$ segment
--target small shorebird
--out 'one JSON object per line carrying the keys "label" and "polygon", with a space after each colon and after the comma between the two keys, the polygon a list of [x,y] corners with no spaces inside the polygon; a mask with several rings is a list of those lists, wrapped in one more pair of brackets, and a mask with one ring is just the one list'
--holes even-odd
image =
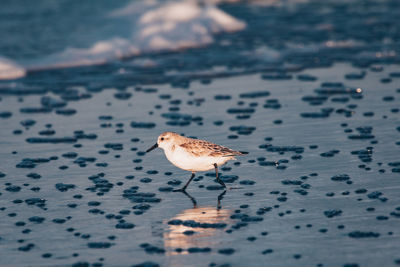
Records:
{"label": "small shorebird", "polygon": [[237,156],[248,154],[248,152],[237,151],[206,141],[185,137],[173,132],[163,132],[158,138],[157,143],[147,150],[146,153],[158,147],[162,148],[168,160],[174,165],[183,170],[191,171],[192,174],[188,182],[180,189],[173,191],[185,191],[187,187],[194,177],[196,172],[201,171],[205,171],[215,169],[217,181],[225,188],[227,187],[219,177],[218,172],[218,167],[230,160],[234,160],[236,155]]}

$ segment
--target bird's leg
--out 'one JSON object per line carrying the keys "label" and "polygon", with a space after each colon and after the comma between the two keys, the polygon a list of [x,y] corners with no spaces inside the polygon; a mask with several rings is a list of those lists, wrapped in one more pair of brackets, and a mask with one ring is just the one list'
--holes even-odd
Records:
{"label": "bird's leg", "polygon": [[195,198],[190,195],[190,194],[185,191],[182,191],[182,193],[188,197],[192,202],[193,204],[193,208],[196,209],[197,207],[197,202]]}
{"label": "bird's leg", "polygon": [[218,166],[215,162],[214,165],[216,174],[216,178],[219,184],[221,184],[225,189],[226,187],[226,186],[223,181],[219,178],[218,171]]}
{"label": "bird's leg", "polygon": [[221,208],[221,201],[226,193],[228,191],[224,190],[225,191],[221,193],[218,197],[217,211],[218,210],[222,209]]}
{"label": "bird's leg", "polygon": [[192,180],[195,176],[195,172],[192,172],[191,178],[189,180],[184,186],[180,189],[173,190],[173,192],[181,192],[185,191],[187,187]]}

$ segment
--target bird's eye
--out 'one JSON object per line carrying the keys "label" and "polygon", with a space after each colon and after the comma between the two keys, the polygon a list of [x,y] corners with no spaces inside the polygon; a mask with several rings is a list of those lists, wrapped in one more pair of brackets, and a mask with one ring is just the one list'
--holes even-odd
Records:
{"label": "bird's eye", "polygon": [[161,141],[164,141],[164,138],[162,136]]}

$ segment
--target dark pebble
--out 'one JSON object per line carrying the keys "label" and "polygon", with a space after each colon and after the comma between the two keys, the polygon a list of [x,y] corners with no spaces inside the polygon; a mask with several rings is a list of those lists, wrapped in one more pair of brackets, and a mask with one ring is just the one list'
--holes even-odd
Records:
{"label": "dark pebble", "polygon": [[86,245],[90,248],[98,249],[107,248],[108,248],[112,246],[112,243],[106,242],[91,242]]}
{"label": "dark pebble", "polygon": [[348,234],[349,237],[354,238],[369,238],[373,237],[376,238],[380,236],[380,234],[375,232],[369,232],[357,231],[353,231]]}
{"label": "dark pebble", "polygon": [[234,253],[235,251],[235,249],[231,248],[226,248],[224,249],[220,249],[217,251],[221,254],[230,255]]}

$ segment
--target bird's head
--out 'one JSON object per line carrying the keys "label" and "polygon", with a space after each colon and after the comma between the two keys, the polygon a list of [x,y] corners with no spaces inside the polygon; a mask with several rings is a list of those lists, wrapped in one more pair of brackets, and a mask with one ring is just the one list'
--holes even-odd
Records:
{"label": "bird's head", "polygon": [[158,147],[165,149],[175,143],[177,138],[182,137],[178,134],[173,132],[164,132],[158,137],[157,142],[156,144],[155,144],[146,151],[147,152],[149,152]]}

